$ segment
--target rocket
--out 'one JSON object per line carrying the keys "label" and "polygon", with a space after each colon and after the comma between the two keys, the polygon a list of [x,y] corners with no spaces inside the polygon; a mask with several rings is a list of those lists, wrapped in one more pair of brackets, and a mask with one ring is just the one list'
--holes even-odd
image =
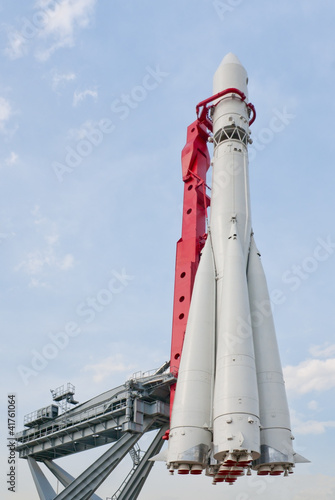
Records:
{"label": "rocket", "polygon": [[240,476],[255,470],[260,475],[292,474],[295,463],[308,461],[293,451],[289,411],[267,284],[260,258],[254,239],[251,218],[248,163],[248,145],[251,141],[250,118],[252,106],[248,101],[248,77],[245,69],[235,55],[229,53],[223,59],[214,76],[214,97],[219,94],[212,107],[211,115],[213,126],[211,138],[214,148],[212,162],[212,190],[210,214],[206,240],[195,277],[171,417],[166,463],[171,473],[176,470],[180,474],[200,474],[204,471],[213,478],[213,484],[224,481],[232,484]]}

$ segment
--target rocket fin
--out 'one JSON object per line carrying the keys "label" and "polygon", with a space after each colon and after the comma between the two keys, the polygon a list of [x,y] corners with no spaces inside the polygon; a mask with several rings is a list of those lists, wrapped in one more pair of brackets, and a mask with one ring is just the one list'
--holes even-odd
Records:
{"label": "rocket fin", "polygon": [[156,455],[150,458],[149,457],[149,461],[162,461],[166,462],[167,460],[168,450],[166,449]]}
{"label": "rocket fin", "polygon": [[297,453],[294,453],[294,462],[297,463],[310,463],[310,460],[309,460],[301,455]]}

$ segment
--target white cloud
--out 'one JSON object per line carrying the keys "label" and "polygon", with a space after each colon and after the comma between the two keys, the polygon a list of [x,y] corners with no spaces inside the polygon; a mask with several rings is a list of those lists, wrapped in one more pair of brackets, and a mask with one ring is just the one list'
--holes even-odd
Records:
{"label": "white cloud", "polygon": [[300,424],[294,431],[296,434],[321,434],[325,433],[328,428],[335,428],[335,421],[323,421],[309,420],[305,422]]}
{"label": "white cloud", "polygon": [[312,476],[309,480],[307,486],[306,481],[303,477],[301,478],[303,483],[305,483],[301,485],[301,490],[294,496],[293,500],[315,500],[316,498],[324,500],[330,500],[335,498],[335,491],[334,478],[325,476]]}
{"label": "white cloud", "polygon": [[36,278],[31,278],[29,285],[30,288],[47,288],[47,283],[44,282]]}
{"label": "white cloud", "polygon": [[95,5],[97,0],[37,0],[35,3],[35,12],[29,17],[22,18],[19,28],[8,27],[8,42],[4,51],[5,55],[11,59],[16,59],[28,54],[29,45],[37,43],[35,55],[40,61],[47,61],[53,53],[61,48],[74,46],[77,31],[88,27],[91,21]]}
{"label": "white cloud", "polygon": [[290,411],[293,434],[307,435],[317,435],[325,433],[329,428],[335,428],[335,420],[321,421],[314,420],[310,419],[305,421],[302,415],[293,410]]}
{"label": "white cloud", "polygon": [[59,238],[59,235],[54,233],[55,234],[51,234],[45,237],[46,242],[47,240],[48,245],[52,245],[51,246],[58,242]]}
{"label": "white cloud", "polygon": [[4,54],[11,59],[17,59],[23,56],[27,53],[27,39],[24,38],[20,32],[10,26],[8,29],[8,41],[7,45],[4,50]]}
{"label": "white cloud", "polygon": [[64,86],[66,82],[72,81],[76,79],[76,74],[73,72],[65,73],[61,74],[56,72],[53,72],[52,77],[52,81],[51,85],[53,90],[56,91],[60,86]]}
{"label": "white cloud", "polygon": [[[157,491],[163,492],[159,495],[159,500],[179,500],[186,498],[192,498],[192,500],[202,500],[209,497],[213,500],[218,500],[224,498],[228,500],[317,500],[335,500],[335,477],[322,474],[299,474],[300,465],[296,467],[296,472],[288,477],[258,476],[254,473],[250,476],[245,476],[239,479],[232,488],[223,486],[213,488],[210,483],[209,478],[202,475],[197,478],[196,487],[193,478],[179,478],[177,475],[170,477],[163,465],[160,474],[153,473],[149,479],[150,483],[144,486],[143,495],[146,500],[157,500]],[[156,467],[160,467],[159,462]],[[301,468],[306,467],[302,464]]]}
{"label": "white cloud", "polygon": [[27,254],[24,260],[16,266],[15,270],[18,271],[22,269],[29,275],[39,274],[42,270],[45,264],[47,264],[49,260],[47,256],[43,255],[43,252],[35,251],[36,252],[31,252]]}
{"label": "white cloud", "polygon": [[34,224],[38,225],[47,222],[47,221],[46,217],[42,216],[40,212],[40,207],[37,205],[36,204],[31,212],[31,213],[34,217]]}
{"label": "white cloud", "polygon": [[62,271],[66,271],[70,269],[74,266],[74,258],[72,254],[67,254],[63,257],[58,257],[55,252],[52,246],[47,246],[46,248],[28,253],[22,261],[15,267],[15,271],[23,270],[28,275],[32,278],[30,284],[32,286],[38,286],[33,284],[40,281],[35,276],[43,276],[47,270],[58,269]]}
{"label": "white cloud", "polygon": [[58,267],[62,270],[67,270],[72,268],[74,264],[74,258],[72,254],[66,254],[63,259],[59,260],[58,265]]}
{"label": "white cloud", "polygon": [[95,90],[88,89],[80,92],[79,91],[75,91],[73,99],[73,106],[76,106],[88,96],[90,96],[96,101],[98,96],[98,92]]}
{"label": "white cloud", "polygon": [[131,372],[135,369],[135,365],[125,363],[121,354],[117,354],[108,357],[96,364],[91,364],[87,365],[82,369],[85,371],[93,371],[93,380],[97,383],[102,381],[108,377],[115,372]]}
{"label": "white cloud", "polygon": [[41,281],[45,276],[48,271],[56,270],[67,271],[74,267],[75,260],[72,254],[68,253],[63,256],[58,255],[60,254],[59,248],[60,239],[59,235],[53,226],[55,225],[41,214],[40,206],[36,205],[31,212],[31,213],[34,218],[34,224],[39,227],[38,231],[42,231],[46,226],[48,233],[44,235],[44,244],[38,249],[27,253],[21,262],[15,267],[15,271],[22,271],[30,277],[30,286],[34,287],[39,286],[47,286],[46,283]]}
{"label": "white cloud", "polygon": [[75,33],[78,28],[82,29],[88,27],[92,18],[92,14],[97,0],[60,0],[56,3],[52,1],[39,0],[35,6],[47,13],[48,19],[43,28],[39,31],[38,36],[41,39],[52,40],[51,44],[46,48],[39,48],[36,53],[36,57],[42,61],[47,60],[58,49],[66,47],[72,47],[75,42]]}
{"label": "white cloud", "polygon": [[17,164],[18,156],[15,152],[11,152],[10,154],[5,160],[6,165],[11,166],[9,165],[14,165],[16,162]]}
{"label": "white cloud", "polygon": [[325,359],[327,360],[311,359],[302,362],[296,366],[286,366],[283,371],[287,390],[295,392],[299,394],[305,394],[312,391],[325,391],[335,387],[335,358]]}
{"label": "white cloud", "polygon": [[313,400],[308,403],[308,408],[312,410],[317,410],[319,406],[317,401]]}
{"label": "white cloud", "polygon": [[335,344],[330,344],[327,342],[322,345],[313,345],[309,350],[310,353],[315,357],[329,358],[333,356],[335,356]]}
{"label": "white cloud", "polygon": [[10,239],[16,236],[14,232],[9,232],[11,233],[0,233],[0,244],[4,242],[5,240]]}
{"label": "white cloud", "polygon": [[99,128],[100,124],[99,122],[88,120],[87,120],[81,124],[79,128],[73,128],[69,129],[67,135],[67,139],[71,141],[79,141],[87,137],[88,133],[89,134],[98,128]]}
{"label": "white cloud", "polygon": [[8,121],[12,114],[12,109],[10,104],[9,101],[2,97],[0,97],[0,131],[2,131],[5,129],[5,125],[7,121]]}

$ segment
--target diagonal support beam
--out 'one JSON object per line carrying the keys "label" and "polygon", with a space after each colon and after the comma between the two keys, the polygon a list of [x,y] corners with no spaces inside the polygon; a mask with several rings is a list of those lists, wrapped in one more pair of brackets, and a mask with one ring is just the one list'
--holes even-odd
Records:
{"label": "diagonal support beam", "polygon": [[[53,474],[61,483],[64,487],[66,487],[75,480],[75,478],[53,461],[45,460],[44,463]],[[90,500],[102,500],[101,497],[100,497],[95,494],[93,494],[90,498]]]}
{"label": "diagonal support beam", "polygon": [[54,490],[47,479],[34,458],[28,457],[28,464],[37,490],[39,495],[40,500],[55,500],[56,494]]}
{"label": "diagonal support beam", "polygon": [[148,460],[158,453],[162,447],[164,443],[162,438],[169,427],[169,424],[165,424],[159,431],[156,435],[140,462],[140,463],[134,473],[125,487],[122,491],[117,500],[135,500],[137,499],[148,476],[155,462]]}
{"label": "diagonal support beam", "polygon": [[140,438],[143,436],[144,432],[147,432],[153,424],[154,420],[150,420],[143,432],[134,434],[128,433],[124,433],[120,439],[106,452],[89,467],[71,483],[54,499],[56,500],[89,500],[97,489]]}

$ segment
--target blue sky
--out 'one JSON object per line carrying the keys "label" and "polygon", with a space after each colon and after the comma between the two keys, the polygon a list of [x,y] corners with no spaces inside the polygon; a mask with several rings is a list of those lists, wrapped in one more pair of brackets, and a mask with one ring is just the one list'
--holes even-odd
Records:
{"label": "blue sky", "polygon": [[[334,499],[335,491],[333,448],[335,441],[335,327],[334,121],[335,35],[333,23],[335,7],[330,0],[314,1],[248,2],[244,0],[155,2],[76,0],[0,1],[0,177],[0,296],[2,396],[1,429],[5,436],[7,393],[16,392],[18,404],[18,429],[22,429],[24,415],[51,402],[50,390],[69,381],[76,385],[76,396],[81,402],[125,381],[135,371],[153,369],[169,358],[173,293],[175,246],[181,231],[182,186],[180,155],[185,142],[187,126],[195,119],[195,105],[212,94],[212,76],[226,52],[235,52],[249,73],[249,97],[258,112],[252,131],[254,142],[250,152],[251,205],[254,230],[271,292],[282,298],[273,308],[288,395],[296,450],[310,459],[312,464],[297,466],[295,476],[271,481],[242,481],[233,488],[210,485],[209,479],[170,477],[162,464],[156,464],[139,500],[180,500],[191,494],[194,500],[205,497],[245,500],[266,498],[295,500]],[[37,497],[26,462],[19,461],[17,500]],[[102,498],[113,495],[127,469],[108,479],[98,492]],[[67,459],[72,474],[90,464],[83,454],[82,461]],[[69,331],[68,344],[57,349],[54,339]],[[6,470],[7,451],[1,447],[2,471]]]}

